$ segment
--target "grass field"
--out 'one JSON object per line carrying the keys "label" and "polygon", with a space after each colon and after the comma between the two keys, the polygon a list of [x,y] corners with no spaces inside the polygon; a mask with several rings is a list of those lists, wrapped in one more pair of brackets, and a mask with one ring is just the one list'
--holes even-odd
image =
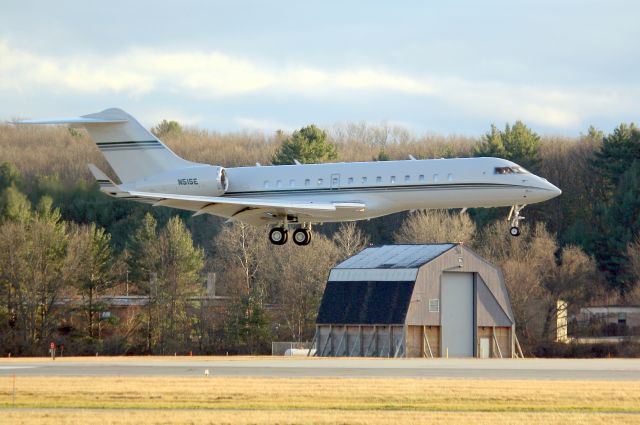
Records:
{"label": "grass field", "polygon": [[432,423],[445,424],[471,423],[501,424],[532,423],[539,424],[640,423],[640,382],[545,381],[413,379],[260,378],[206,377],[189,378],[160,377],[17,377],[15,405],[13,401],[12,377],[1,376],[0,384],[0,423],[15,424],[72,423],[133,424],[144,423],[191,423],[268,424],[309,423],[326,424],[341,423],[376,424]]}

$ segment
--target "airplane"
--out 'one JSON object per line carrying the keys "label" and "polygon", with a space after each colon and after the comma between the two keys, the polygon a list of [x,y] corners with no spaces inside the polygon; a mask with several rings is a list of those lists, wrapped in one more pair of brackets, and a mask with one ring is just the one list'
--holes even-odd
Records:
{"label": "airplane", "polygon": [[191,211],[195,215],[210,214],[249,224],[271,226],[268,235],[271,244],[282,245],[288,241],[289,228],[293,229],[292,240],[297,245],[308,245],[312,237],[311,227],[314,223],[365,220],[407,210],[512,206],[508,217],[512,237],[520,235],[519,223],[524,218],[519,214],[526,205],[545,201],[561,195],[561,190],[546,180],[505,159],[489,157],[417,160],[413,158],[399,161],[306,164],[268,166],[227,167],[188,161],[178,156],[129,114],[117,107],[75,118],[15,121],[19,124],[65,124],[86,129],[120,180],[120,184],[115,183],[93,164],[88,164],[103,193],[116,198]]}

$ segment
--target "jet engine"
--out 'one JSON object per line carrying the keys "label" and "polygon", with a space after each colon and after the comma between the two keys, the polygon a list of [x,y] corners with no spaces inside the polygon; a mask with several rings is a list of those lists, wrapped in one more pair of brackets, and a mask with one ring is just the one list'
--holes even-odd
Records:
{"label": "jet engine", "polygon": [[167,172],[146,177],[133,183],[121,186],[123,190],[128,190],[146,192],[180,194],[186,195],[209,196],[220,196],[224,194],[228,188],[229,183],[226,170],[222,167],[209,165],[199,165],[197,166],[173,170]]}

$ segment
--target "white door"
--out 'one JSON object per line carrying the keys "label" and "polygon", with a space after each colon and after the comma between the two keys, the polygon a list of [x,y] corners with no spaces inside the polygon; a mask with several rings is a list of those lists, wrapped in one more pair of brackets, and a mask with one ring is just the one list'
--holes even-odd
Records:
{"label": "white door", "polygon": [[457,357],[472,357],[474,344],[473,319],[474,310],[473,295],[473,273],[444,272],[442,276],[441,287],[441,308],[442,356]]}
{"label": "white door", "polygon": [[480,338],[480,358],[489,358],[490,356],[490,339],[485,337],[481,337],[483,338]]}
{"label": "white door", "polygon": [[333,189],[339,189],[340,187],[340,174],[332,174],[331,177],[330,188]]}

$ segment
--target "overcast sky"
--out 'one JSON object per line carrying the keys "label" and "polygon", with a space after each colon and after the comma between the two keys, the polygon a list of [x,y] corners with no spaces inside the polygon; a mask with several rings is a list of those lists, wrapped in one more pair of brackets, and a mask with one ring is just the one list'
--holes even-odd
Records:
{"label": "overcast sky", "polygon": [[473,1],[135,1],[53,1],[3,0],[0,6],[0,119],[76,116],[115,106],[123,108],[150,127],[165,118],[218,131],[294,129],[312,123],[327,127],[340,122],[398,123],[417,133],[481,135],[493,122],[501,126],[519,119],[543,134],[577,135],[593,125],[607,132],[621,122],[640,121],[640,1]]}

